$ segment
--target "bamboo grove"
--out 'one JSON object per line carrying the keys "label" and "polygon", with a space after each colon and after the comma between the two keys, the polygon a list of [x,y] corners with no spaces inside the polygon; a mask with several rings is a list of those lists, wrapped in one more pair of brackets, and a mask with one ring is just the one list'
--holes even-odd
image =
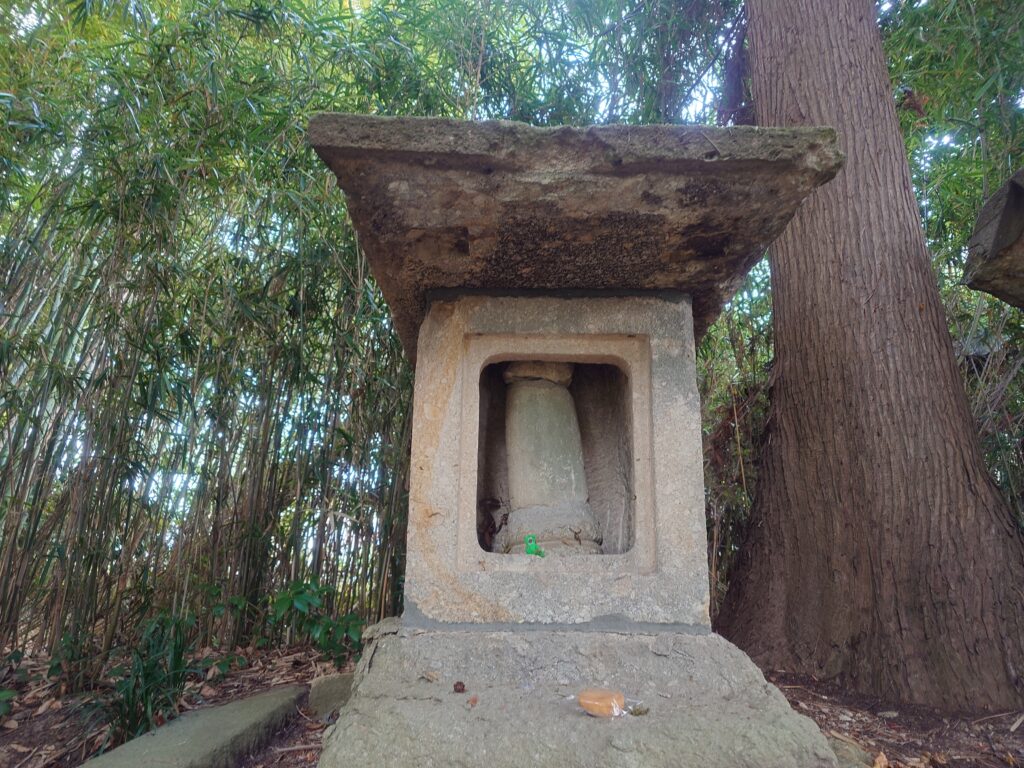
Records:
{"label": "bamboo grove", "polygon": [[[243,644],[268,634],[269,597],[299,582],[319,585],[332,615],[356,614],[370,621],[396,611],[400,601],[411,375],[344,216],[343,200],[304,141],[307,118],[321,109],[466,115],[507,112],[532,121],[596,121],[600,71],[574,54],[557,7],[526,3],[496,20],[479,6],[320,6],[313,4],[242,5],[195,3],[110,8],[29,3],[8,10],[3,69],[8,86],[2,184],[3,225],[2,406],[0,413],[0,645],[38,647],[69,658],[92,659],[88,673],[156,611],[195,615],[200,644]],[[484,44],[499,46],[506,58],[489,57],[486,95],[479,52]],[[659,91],[650,102],[665,109],[667,95]],[[536,38],[549,27],[563,34]]]}
{"label": "bamboo grove", "polygon": [[[113,650],[131,642],[146,619],[161,613],[193,616],[196,644],[225,647],[293,638],[294,626],[273,622],[273,598],[300,584],[316,585],[324,613],[372,621],[401,609],[412,375],[345,217],[343,198],[304,140],[309,116],[324,110],[518,119],[537,124],[737,120],[744,105],[742,8],[735,0],[595,0],[588,2],[465,0],[270,0],[76,0],[72,3],[14,0],[0,14],[6,44],[0,51],[0,645],[81,659],[79,685],[88,685]],[[992,470],[1019,512],[1024,488],[1020,312],[958,286],[964,245],[981,199],[1024,160],[1022,23],[1011,1],[883,5],[881,17],[928,234]],[[769,277],[762,264],[699,350],[705,415],[710,559],[716,593],[723,590],[756,479],[756,457],[770,378],[771,339]]]}

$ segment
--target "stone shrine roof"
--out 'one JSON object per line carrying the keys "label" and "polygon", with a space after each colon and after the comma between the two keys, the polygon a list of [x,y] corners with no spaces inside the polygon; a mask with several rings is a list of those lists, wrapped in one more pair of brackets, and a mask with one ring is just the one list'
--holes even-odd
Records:
{"label": "stone shrine roof", "polygon": [[309,142],[337,176],[362,247],[390,308],[405,351],[414,361],[418,332],[432,293],[483,292],[498,294],[677,291],[691,295],[698,340],[811,191],[836,175],[843,161],[832,128],[720,128],[668,125],[539,128],[506,121],[468,122],[444,119],[322,114],[311,119]]}
{"label": "stone shrine roof", "polygon": [[985,291],[1017,307],[1024,308],[1024,169],[1020,169],[981,207],[974,232],[968,244],[968,256],[965,266],[965,283],[973,289]]}

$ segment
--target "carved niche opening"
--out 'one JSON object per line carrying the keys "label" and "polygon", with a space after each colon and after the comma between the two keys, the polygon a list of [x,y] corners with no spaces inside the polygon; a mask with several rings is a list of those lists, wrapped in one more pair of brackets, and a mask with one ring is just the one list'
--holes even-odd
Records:
{"label": "carved niche opening", "polygon": [[482,550],[502,554],[524,554],[527,537],[532,537],[545,556],[627,553],[634,543],[633,448],[629,376],[623,368],[615,364],[561,361],[514,360],[489,363],[482,369],[479,381],[480,400],[477,488],[477,535]]}

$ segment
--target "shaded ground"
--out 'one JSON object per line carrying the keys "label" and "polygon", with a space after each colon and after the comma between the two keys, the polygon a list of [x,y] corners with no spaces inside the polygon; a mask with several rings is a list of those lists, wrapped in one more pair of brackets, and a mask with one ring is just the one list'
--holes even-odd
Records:
{"label": "shaded ground", "polygon": [[[105,710],[84,696],[64,695],[59,682],[46,680],[44,659],[23,662],[21,671],[31,682],[13,685],[19,692],[10,715],[0,718],[0,768],[72,768],[99,752],[110,740]],[[185,693],[179,701],[179,712],[219,705],[285,683],[308,683],[312,678],[335,671],[332,663],[321,660],[319,652],[308,648],[287,648],[269,651],[238,649],[234,654],[245,659],[245,666],[236,665],[226,674],[211,673],[207,678],[198,677],[189,681]],[[9,681],[0,686],[13,686]]]}
{"label": "shaded ground", "polygon": [[[936,766],[993,768],[1024,767],[1024,711],[972,716],[944,716],[922,707],[895,707],[867,697],[846,692],[833,685],[781,673],[770,676],[796,710],[814,719],[826,734],[841,742],[856,745],[871,755],[876,768],[925,768]],[[24,689],[16,701],[12,716],[0,719],[0,768],[74,767],[101,748],[108,735],[99,709],[71,696],[60,696],[59,684],[39,683]],[[248,652],[247,666],[207,680],[193,680],[181,702],[182,711],[220,704],[284,683],[306,682],[335,670],[310,649],[285,649],[265,652]],[[315,765],[320,754],[322,736],[331,719],[313,717],[307,710],[299,710],[294,720],[266,747],[243,762],[242,768],[282,768]]]}
{"label": "shaded ground", "polygon": [[1009,766],[1024,766],[1024,711],[972,716],[945,716],[923,707],[893,706],[869,697],[843,691],[835,685],[781,673],[768,676],[783,692],[796,710],[814,719],[825,734],[840,741],[855,744],[873,756],[879,768],[887,764],[894,767],[921,768],[931,766],[1002,768]]}
{"label": "shaded ground", "polygon": [[331,720],[319,721],[309,717],[308,712],[300,711],[300,716],[261,751],[252,756],[238,768],[262,768],[317,765],[321,751],[323,734]]}

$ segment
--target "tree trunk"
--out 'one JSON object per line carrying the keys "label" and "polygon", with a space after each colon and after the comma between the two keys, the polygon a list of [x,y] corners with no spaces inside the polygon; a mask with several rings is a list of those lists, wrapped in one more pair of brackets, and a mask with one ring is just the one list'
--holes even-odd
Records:
{"label": "tree trunk", "polygon": [[748,538],[720,619],[720,629],[764,666],[843,680],[849,687],[895,701],[923,703],[947,709],[1014,708],[1024,702],[1024,539],[985,467],[926,248],[883,55],[874,5],[868,0],[748,0],[752,77],[758,125],[833,125],[848,158],[840,176],[810,197],[771,250],[775,345],[771,405],[758,492]]}

